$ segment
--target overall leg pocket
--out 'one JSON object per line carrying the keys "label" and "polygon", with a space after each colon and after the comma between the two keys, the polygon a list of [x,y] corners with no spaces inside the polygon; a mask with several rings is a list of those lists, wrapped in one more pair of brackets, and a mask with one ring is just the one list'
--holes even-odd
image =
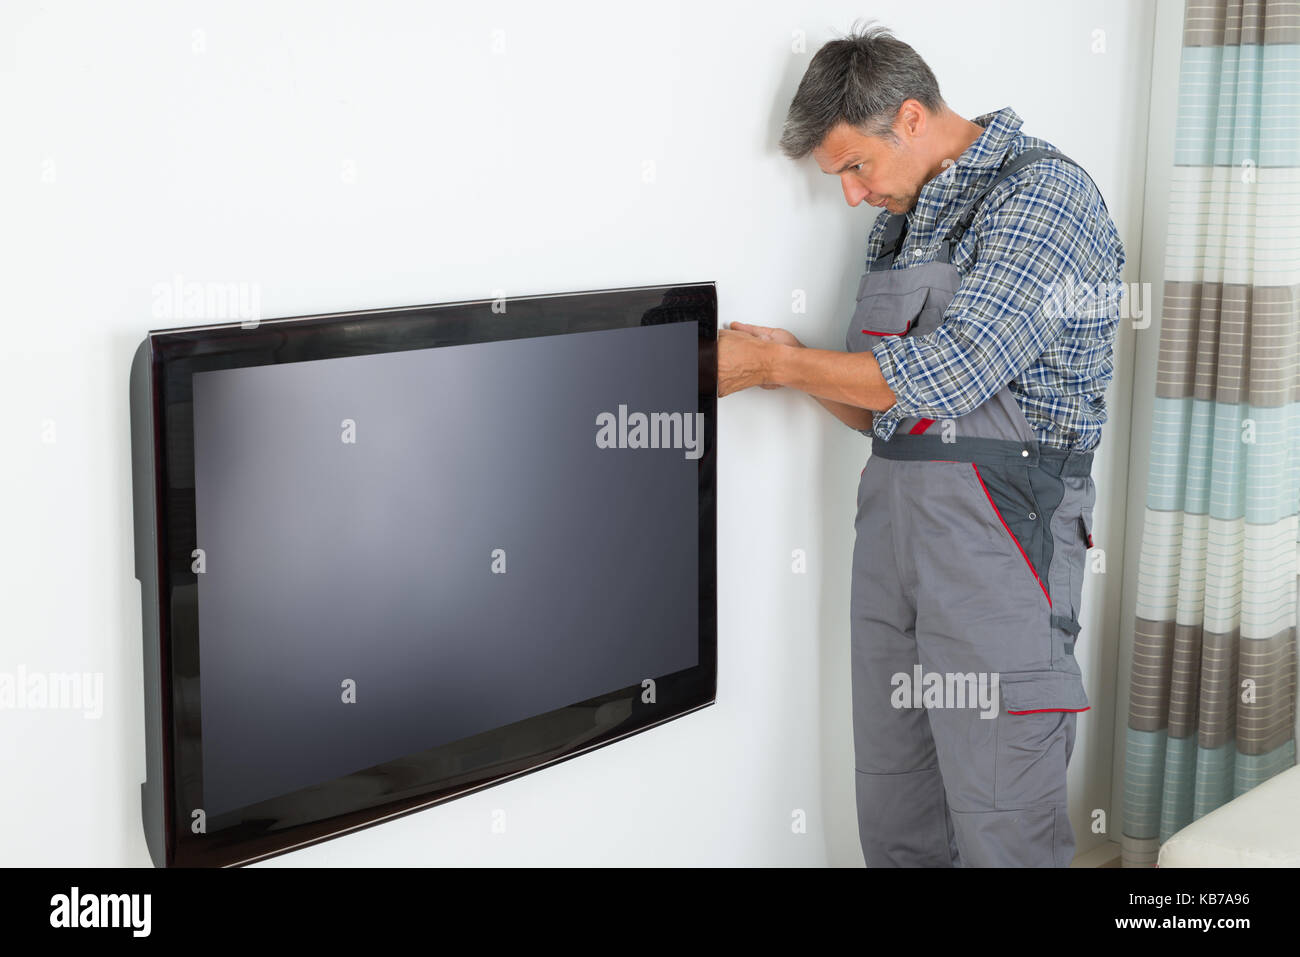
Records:
{"label": "overall leg pocket", "polygon": [[994,793],[995,806],[1001,810],[1067,805],[1066,770],[1073,747],[1077,712],[1088,710],[1089,706],[1081,681],[1077,677],[1050,671],[1007,673],[999,676],[1000,711],[997,718]]}

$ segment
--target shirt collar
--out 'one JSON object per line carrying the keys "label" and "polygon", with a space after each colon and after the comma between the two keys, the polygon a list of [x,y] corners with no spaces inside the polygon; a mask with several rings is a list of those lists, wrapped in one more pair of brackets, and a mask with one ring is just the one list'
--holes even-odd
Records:
{"label": "shirt collar", "polygon": [[997,170],[1013,140],[1018,134],[1023,121],[1010,106],[1001,110],[976,117],[971,120],[986,129],[957,160],[957,167],[975,170],[980,169]]}
{"label": "shirt collar", "polygon": [[1010,106],[1000,110],[980,115],[970,120],[985,128],[983,133],[962,153],[955,163],[927,182],[919,192],[916,204],[908,214],[908,233],[925,236],[934,228],[947,207],[967,193],[976,191],[975,180],[994,172],[1000,167],[1013,141],[1020,135],[1021,119]]}

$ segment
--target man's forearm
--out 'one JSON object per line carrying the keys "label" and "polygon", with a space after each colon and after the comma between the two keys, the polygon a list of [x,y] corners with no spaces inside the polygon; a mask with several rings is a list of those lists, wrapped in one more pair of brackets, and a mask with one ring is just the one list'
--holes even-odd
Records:
{"label": "man's forearm", "polygon": [[774,345],[771,352],[772,364],[769,382],[800,390],[819,398],[865,410],[884,411],[895,405],[896,397],[884,378],[872,352],[852,353]]}
{"label": "man's forearm", "polygon": [[815,400],[844,424],[856,430],[872,430],[874,413],[870,410],[838,402],[818,396],[812,396]]}

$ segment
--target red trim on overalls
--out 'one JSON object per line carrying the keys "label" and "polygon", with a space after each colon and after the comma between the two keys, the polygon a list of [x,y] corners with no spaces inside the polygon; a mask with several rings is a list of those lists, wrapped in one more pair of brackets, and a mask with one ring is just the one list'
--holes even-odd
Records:
{"label": "red trim on overalls", "polygon": [[1090,706],[1082,709],[1066,709],[1062,708],[1046,709],[1039,709],[1027,711],[1008,711],[1007,714],[1028,714],[1054,712],[1080,712],[1090,710]]}
{"label": "red trim on overalls", "polygon": [[893,335],[906,335],[906,332],[911,330],[900,332],[882,332],[865,329],[863,328],[862,333],[880,336]]}
{"label": "red trim on overalls", "polygon": [[1052,604],[1048,590],[1043,584],[1037,573],[1018,540],[1005,521],[1001,513],[984,483],[979,473],[976,463],[972,462],[972,466],[979,482],[999,519],[1017,547],[1047,599],[1050,608]]}
{"label": "red trim on overalls", "polygon": [[917,422],[911,429],[909,434],[920,434],[925,432],[936,420],[928,418],[920,418]]}

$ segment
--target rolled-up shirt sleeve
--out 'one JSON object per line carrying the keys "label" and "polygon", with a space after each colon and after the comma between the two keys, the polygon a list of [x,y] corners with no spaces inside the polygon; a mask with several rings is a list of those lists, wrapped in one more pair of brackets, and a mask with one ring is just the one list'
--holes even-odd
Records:
{"label": "rolled-up shirt sleeve", "polygon": [[889,409],[875,415],[872,433],[887,442],[903,418],[917,415],[938,419],[959,417],[977,408],[1033,363],[1065,329],[1069,310],[1062,308],[1062,284],[1087,282],[1104,250],[1094,235],[1087,196],[1062,178],[1043,174],[1010,194],[1004,202],[978,217],[974,225],[977,261],[962,280],[937,329],[925,336],[886,336],[871,346],[884,378],[898,401]]}

